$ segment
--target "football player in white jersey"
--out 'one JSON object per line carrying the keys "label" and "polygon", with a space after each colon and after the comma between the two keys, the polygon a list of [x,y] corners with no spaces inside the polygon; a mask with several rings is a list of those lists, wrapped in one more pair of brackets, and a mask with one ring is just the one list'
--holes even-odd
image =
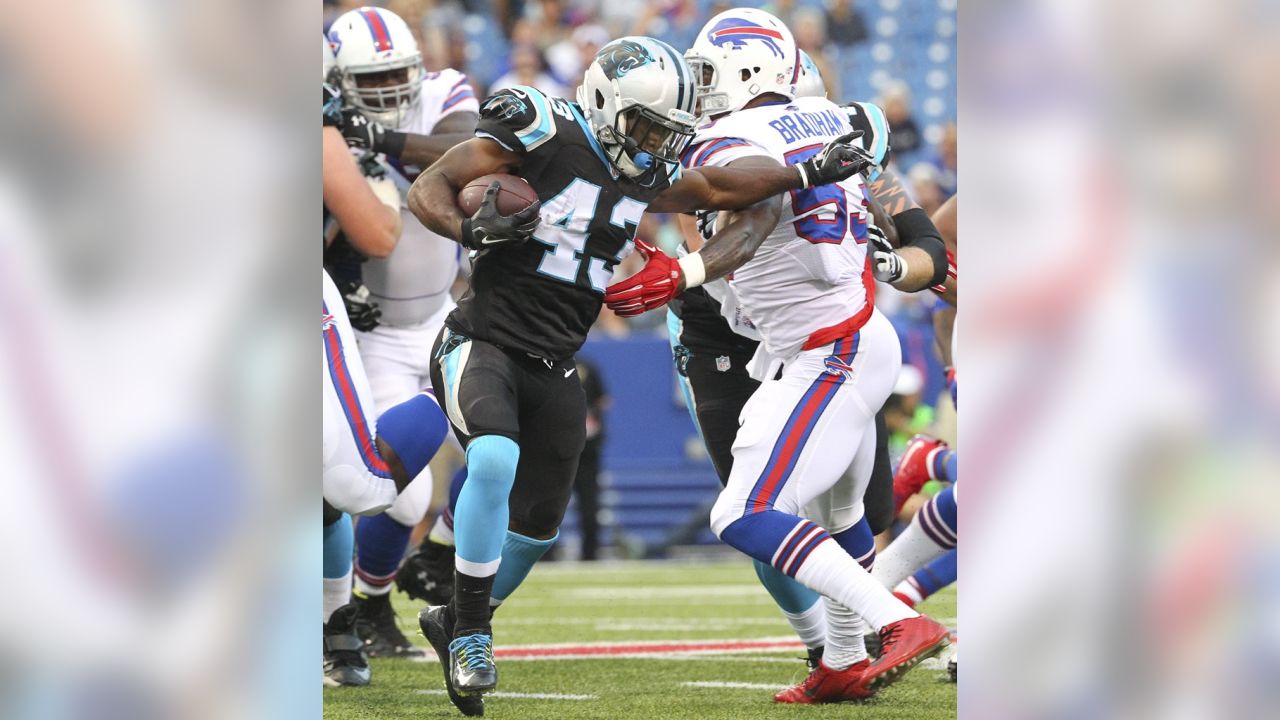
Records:
{"label": "football player in white jersey", "polygon": [[[473,136],[479,105],[466,76],[454,69],[424,72],[421,54],[407,23],[387,9],[364,7],[339,16],[327,35],[336,54],[337,78],[349,107],[344,113],[344,134],[354,147],[378,151],[386,172],[404,195],[419,172],[453,146]],[[375,409],[382,412],[431,386],[429,367],[432,344],[454,303],[450,293],[461,262],[461,248],[415,221],[401,199],[404,231],[392,254],[363,262],[361,276],[381,314],[376,328],[357,331],[357,338],[369,379]],[[413,528],[425,516],[432,494],[432,474],[426,467],[384,515],[361,519],[356,527],[355,596],[360,608],[360,632],[370,656],[421,656],[423,652],[407,640],[396,624],[389,595]]]}
{"label": "football player in white jersey", "polygon": [[[742,306],[763,337],[752,374],[763,383],[743,409],[729,481],[712,511],[712,529],[722,540],[826,596],[836,606],[854,611],[881,634],[882,656],[874,663],[867,662],[860,635],[846,647],[827,646],[836,668],[825,658],[811,677],[811,691],[865,698],[947,644],[947,629],[903,605],[856,561],[872,540],[863,522],[835,534],[798,515],[807,504],[826,495],[850,466],[858,483],[869,479],[874,452],[874,412],[889,395],[901,361],[898,339],[887,319],[875,310],[873,265],[898,287],[911,292],[941,281],[946,272],[945,253],[937,234],[920,239],[908,227],[906,247],[868,254],[869,199],[860,175],[838,183],[796,191],[717,218],[721,240],[675,261],[650,246],[648,264],[637,274],[608,288],[605,299],[617,313],[631,316],[662,305],[679,291],[734,273],[731,283]],[[700,80],[703,123],[684,157],[687,166],[772,167],[802,163],[831,139],[851,132],[846,112],[823,98],[794,96],[801,69],[798,49],[786,25],[763,10],[735,9],[716,15],[703,27],[687,58]]]}

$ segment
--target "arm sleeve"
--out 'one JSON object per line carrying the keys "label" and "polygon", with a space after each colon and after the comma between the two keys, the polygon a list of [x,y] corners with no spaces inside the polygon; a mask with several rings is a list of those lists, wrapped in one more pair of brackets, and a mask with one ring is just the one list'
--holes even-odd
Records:
{"label": "arm sleeve", "polygon": [[440,119],[455,112],[479,112],[479,102],[467,76],[459,72],[450,70],[448,71],[441,71],[443,76],[447,72],[447,81],[452,81],[449,89],[442,100],[439,115]]}
{"label": "arm sleeve", "polygon": [[702,140],[690,146],[682,156],[682,165],[686,168],[694,168],[704,166],[723,166],[737,159],[755,156],[772,157],[768,152],[759,146],[744,139],[736,137],[720,137]]}
{"label": "arm sleeve", "polygon": [[855,102],[845,106],[853,130],[861,130],[863,134],[861,140],[864,149],[871,153],[877,165],[868,176],[868,181],[874,181],[888,161],[890,131],[883,111],[876,105],[869,103]]}
{"label": "arm sleeve", "polygon": [[477,137],[489,137],[511,151],[521,153],[535,150],[556,135],[556,127],[549,101],[542,93],[531,87],[518,86],[499,91],[486,99],[479,109],[479,118],[475,133]]}

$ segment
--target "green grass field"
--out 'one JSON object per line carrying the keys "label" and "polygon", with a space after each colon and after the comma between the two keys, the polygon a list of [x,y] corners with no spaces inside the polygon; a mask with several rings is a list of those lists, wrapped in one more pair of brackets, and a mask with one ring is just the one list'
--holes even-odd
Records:
{"label": "green grass field", "polygon": [[[956,686],[947,681],[941,660],[928,661],[868,703],[813,706],[789,706],[772,703],[773,691],[803,679],[806,671],[798,649],[765,652],[743,651],[701,656],[672,654],[639,658],[544,659],[520,660],[499,658],[500,682],[498,695],[486,699],[486,717],[501,718],[629,720],[633,718],[716,720],[801,717],[928,720],[956,717]],[[794,640],[791,630],[755,577],[748,559],[709,562],[542,563],[494,619],[497,649],[534,644],[646,643],[704,641]],[[421,605],[396,597],[402,630],[429,650],[429,663],[392,659],[373,659],[373,685],[362,688],[324,688],[325,717],[334,720],[464,717],[445,698],[441,668],[417,628],[416,615]],[[954,628],[955,594],[951,588],[930,599],[921,610]]]}

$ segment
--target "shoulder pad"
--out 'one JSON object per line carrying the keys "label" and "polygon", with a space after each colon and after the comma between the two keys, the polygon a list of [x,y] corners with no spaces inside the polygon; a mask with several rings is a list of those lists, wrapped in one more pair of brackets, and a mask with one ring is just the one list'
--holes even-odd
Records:
{"label": "shoulder pad", "polygon": [[480,109],[480,119],[475,130],[478,136],[491,137],[510,150],[519,152],[532,151],[555,136],[556,126],[549,100],[539,91],[529,86],[518,86],[498,91],[485,100]]}

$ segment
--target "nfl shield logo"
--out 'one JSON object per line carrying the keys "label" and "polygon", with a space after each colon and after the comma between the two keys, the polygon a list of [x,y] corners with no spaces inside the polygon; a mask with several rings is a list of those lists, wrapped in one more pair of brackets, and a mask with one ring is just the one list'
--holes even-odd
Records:
{"label": "nfl shield logo", "polygon": [[730,357],[721,355],[716,358],[716,370],[719,372],[727,372],[731,366]]}

